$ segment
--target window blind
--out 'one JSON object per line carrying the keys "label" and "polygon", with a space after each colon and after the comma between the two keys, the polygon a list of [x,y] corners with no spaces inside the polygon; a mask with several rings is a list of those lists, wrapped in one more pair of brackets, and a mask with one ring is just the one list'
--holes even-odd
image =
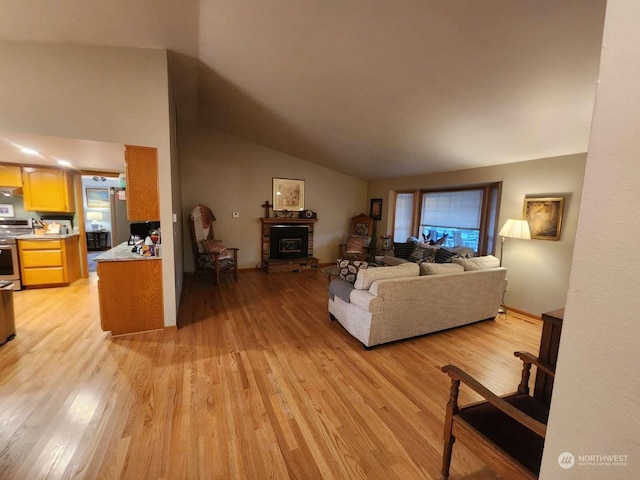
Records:
{"label": "window blind", "polygon": [[461,191],[441,192],[427,192],[423,194],[421,221],[421,225],[428,225],[455,228],[479,229],[480,225],[483,190],[459,190]]}

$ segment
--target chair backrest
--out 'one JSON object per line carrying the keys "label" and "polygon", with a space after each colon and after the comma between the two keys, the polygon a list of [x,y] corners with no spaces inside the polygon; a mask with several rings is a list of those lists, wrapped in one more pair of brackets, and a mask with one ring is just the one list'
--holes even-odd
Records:
{"label": "chair backrest", "polygon": [[373,225],[374,219],[364,214],[359,214],[361,215],[356,216],[351,219],[351,226],[350,235],[353,236],[368,237],[372,237],[373,233]]}
{"label": "chair backrest", "polygon": [[202,240],[210,239],[214,239],[213,227],[213,223],[216,219],[213,213],[207,206],[199,204],[191,211],[189,216],[188,221],[192,243],[194,258],[200,254],[205,252],[202,244]]}

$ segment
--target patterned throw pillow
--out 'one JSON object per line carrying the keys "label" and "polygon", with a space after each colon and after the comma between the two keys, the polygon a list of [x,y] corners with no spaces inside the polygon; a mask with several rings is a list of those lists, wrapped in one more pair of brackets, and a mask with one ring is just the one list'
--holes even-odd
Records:
{"label": "patterned throw pillow", "polygon": [[423,262],[427,262],[429,258],[434,254],[435,250],[432,248],[425,247],[418,245],[414,249],[410,255],[408,256],[407,260],[419,264]]}
{"label": "patterned throw pillow", "polygon": [[443,248],[441,248],[436,251],[435,256],[435,263],[451,263],[453,257],[456,256],[456,253]]}
{"label": "patterned throw pillow", "polygon": [[394,255],[399,258],[406,259],[410,256],[416,246],[415,242],[404,242],[402,243],[396,242],[393,243],[394,249]]}
{"label": "patterned throw pillow", "polygon": [[354,284],[356,280],[357,274],[360,269],[366,269],[368,266],[368,262],[362,261],[343,259],[337,259],[337,266],[339,270],[339,274],[340,278],[352,284]]}
{"label": "patterned throw pillow", "polygon": [[212,239],[208,240],[203,240],[202,245],[205,251],[209,253],[219,253],[221,258],[230,257],[229,252],[223,244],[221,240],[215,240]]}

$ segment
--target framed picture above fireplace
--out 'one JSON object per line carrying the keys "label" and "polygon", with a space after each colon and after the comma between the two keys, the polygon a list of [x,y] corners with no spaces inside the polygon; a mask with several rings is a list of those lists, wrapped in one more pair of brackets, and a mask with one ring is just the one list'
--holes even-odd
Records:
{"label": "framed picture above fireplace", "polygon": [[304,210],[304,187],[305,181],[296,179],[273,178],[273,211],[280,211],[286,210],[291,211],[299,211]]}

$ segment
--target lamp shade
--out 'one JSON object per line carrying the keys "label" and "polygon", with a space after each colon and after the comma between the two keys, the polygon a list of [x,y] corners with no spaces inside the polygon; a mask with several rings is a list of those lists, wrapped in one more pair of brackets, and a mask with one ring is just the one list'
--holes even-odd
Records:
{"label": "lamp shade", "polygon": [[103,218],[103,216],[101,212],[87,212],[86,218],[89,220],[95,221],[102,220]]}
{"label": "lamp shade", "polygon": [[525,239],[531,239],[530,232],[528,221],[524,220],[508,219],[500,231],[499,236],[508,238]]}

